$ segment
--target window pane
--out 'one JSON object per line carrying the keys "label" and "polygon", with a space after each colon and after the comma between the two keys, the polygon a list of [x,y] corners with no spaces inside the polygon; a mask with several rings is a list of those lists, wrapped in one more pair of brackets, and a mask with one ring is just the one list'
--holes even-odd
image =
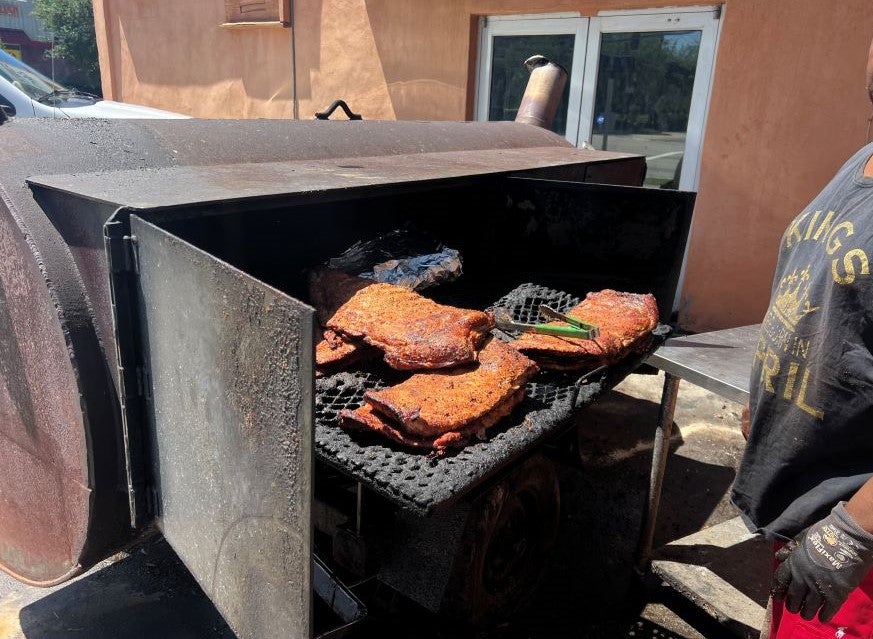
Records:
{"label": "window pane", "polygon": [[701,39],[701,31],[655,32],[610,33],[602,35],[596,90],[592,143],[596,148],[644,154],[647,158],[646,186],[677,188],[685,142],[694,79]]}
{"label": "window pane", "polygon": [[[488,120],[514,120],[516,116],[530,74],[524,65],[524,61],[533,55],[540,54],[561,65],[571,74],[575,35],[571,34],[557,35],[495,36],[493,40],[492,66]],[[566,134],[569,93],[569,77],[552,127],[553,131],[562,135]]]}

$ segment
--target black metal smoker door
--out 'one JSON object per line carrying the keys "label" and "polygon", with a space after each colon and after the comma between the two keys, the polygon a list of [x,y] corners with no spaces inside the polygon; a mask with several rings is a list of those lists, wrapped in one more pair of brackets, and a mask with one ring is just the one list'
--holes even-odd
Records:
{"label": "black metal smoker door", "polygon": [[155,515],[159,528],[240,638],[305,638],[311,635],[310,501],[311,497],[313,393],[312,384],[314,310],[138,217],[131,216],[131,233],[135,239],[146,405],[145,437],[151,466]]}

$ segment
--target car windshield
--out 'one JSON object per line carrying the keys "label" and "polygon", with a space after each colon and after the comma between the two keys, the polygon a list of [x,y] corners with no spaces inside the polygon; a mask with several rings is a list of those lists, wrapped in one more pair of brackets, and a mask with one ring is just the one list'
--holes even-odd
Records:
{"label": "car windshield", "polygon": [[33,99],[39,99],[52,93],[69,91],[65,87],[53,81],[4,51],[0,50],[0,76],[12,83],[13,85]]}

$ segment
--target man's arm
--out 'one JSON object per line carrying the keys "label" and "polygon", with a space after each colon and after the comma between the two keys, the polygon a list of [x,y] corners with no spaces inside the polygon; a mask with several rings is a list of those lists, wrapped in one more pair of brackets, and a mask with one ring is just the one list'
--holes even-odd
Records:
{"label": "man's arm", "polygon": [[858,525],[868,532],[873,533],[873,477],[863,485],[845,505],[846,510]]}

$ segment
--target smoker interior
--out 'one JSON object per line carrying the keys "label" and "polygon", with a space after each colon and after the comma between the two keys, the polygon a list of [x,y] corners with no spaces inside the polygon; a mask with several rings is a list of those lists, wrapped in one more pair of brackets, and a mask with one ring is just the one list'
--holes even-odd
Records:
{"label": "smoker interior", "polygon": [[409,224],[461,252],[465,275],[457,282],[427,293],[432,297],[483,309],[522,283],[531,282],[576,295],[609,287],[631,292],[651,292],[657,296],[662,320],[669,319],[691,213],[693,195],[679,192],[521,178],[483,176],[477,179],[347,190],[320,197],[318,202],[287,206],[230,204],[170,214],[155,221],[166,230],[262,281],[298,299],[307,301],[306,270],[338,255],[357,241],[369,239]]}
{"label": "smoker interior", "polygon": [[[620,187],[506,177],[478,179],[365,192],[347,192],[322,202],[248,210],[221,208],[164,219],[161,225],[177,236],[300,300],[308,301],[306,270],[342,253],[350,245],[411,224],[461,252],[465,272],[458,281],[423,292],[439,301],[472,308],[509,307],[520,321],[535,320],[534,310],[541,301],[565,311],[588,292],[607,288],[656,294],[663,322],[669,317],[690,217],[690,201],[686,194]],[[340,409],[359,405],[366,390],[396,383],[406,376],[379,365],[343,372],[316,381],[316,457],[403,507],[424,514],[453,501],[566,425],[575,411],[599,397],[639,365],[644,355],[637,355],[580,385],[578,376],[542,372],[528,387],[526,400],[513,415],[491,430],[487,439],[439,458],[401,447],[364,433],[349,434],[339,428],[335,417]]]}

